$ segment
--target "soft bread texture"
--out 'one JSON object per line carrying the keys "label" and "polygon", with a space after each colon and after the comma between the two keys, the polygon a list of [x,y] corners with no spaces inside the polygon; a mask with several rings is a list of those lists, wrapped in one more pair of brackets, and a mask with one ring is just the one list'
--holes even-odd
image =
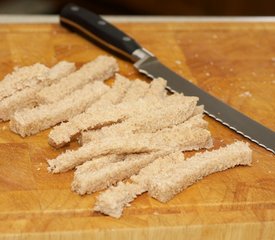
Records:
{"label": "soft bread texture", "polygon": [[116,76],[116,80],[111,89],[101,96],[101,98],[93,104],[84,112],[68,120],[68,122],[62,123],[60,125],[53,128],[49,135],[49,144],[57,148],[63,146],[67,143],[76,138],[80,132],[85,130],[102,127],[116,122],[121,120],[127,116],[122,112],[113,104],[117,104],[121,101],[130,85],[129,79],[123,77],[117,74]]}
{"label": "soft bread texture", "polygon": [[252,159],[252,152],[247,143],[241,142],[239,141],[225,147],[221,148],[217,150],[209,151],[203,153],[199,153],[183,162],[178,164],[164,173],[158,174],[153,176],[149,179],[148,188],[149,195],[153,197],[162,202],[166,202],[173,198],[177,194],[204,177],[213,173],[221,171],[234,167],[238,165],[251,165]]}
{"label": "soft bread texture", "polygon": [[132,175],[131,179],[133,183],[128,183],[118,182],[117,186],[113,186],[101,193],[98,197],[94,207],[94,211],[98,211],[111,216],[117,218],[121,217],[124,207],[131,205],[129,203],[133,201],[137,196],[147,191],[148,189],[148,182],[150,178],[156,174],[161,174],[166,172],[169,167],[173,167],[175,164],[184,160],[184,156],[182,152],[178,151],[156,158],[153,162],[149,164],[145,167],[141,169],[137,175]]}
{"label": "soft bread texture", "polygon": [[177,150],[185,151],[190,150],[195,150],[212,147],[212,139],[209,131],[199,128],[190,129],[180,125],[171,128],[162,130],[155,133],[129,134],[119,137],[113,137],[105,138],[97,142],[90,142],[86,144],[74,151],[68,151],[58,156],[56,159],[48,160],[49,167],[49,171],[56,173],[67,171],[95,157],[110,154],[119,154],[142,153],[146,152],[148,153],[162,150],[166,151]]}
{"label": "soft bread texture", "polygon": [[81,165],[77,166],[75,171],[74,175],[91,174],[91,173],[101,169],[102,168],[109,165],[111,163],[122,161],[125,159],[125,155],[110,154],[108,155],[102,156],[95,158],[92,160],[86,162]]}
{"label": "soft bread texture", "polygon": [[45,81],[44,79],[43,82],[41,82],[42,85],[47,86],[52,85],[50,84],[56,83],[61,79],[68,76],[69,74],[73,73],[76,69],[75,63],[64,61],[60,61],[49,70]]}
{"label": "soft bread texture", "polygon": [[75,173],[72,185],[72,190],[77,192],[79,195],[88,194],[98,191],[103,190],[112,185],[137,173],[144,167],[153,161],[158,157],[164,153],[160,152],[154,152],[149,154],[145,153],[137,154],[132,154],[127,156],[124,161],[110,163],[97,171],[93,172],[89,172],[84,174]]}
{"label": "soft bread texture", "polygon": [[[181,95],[166,97],[165,99],[155,98],[145,98],[141,100],[137,101],[133,103],[128,103],[130,106],[128,112],[128,117],[124,119],[121,123],[112,125],[101,129],[96,131],[90,131],[82,133],[82,138],[81,140],[82,144],[87,143],[90,141],[96,141],[102,138],[110,136],[115,136],[124,135],[127,133],[153,133],[164,128],[179,124],[183,122],[191,116],[193,112],[196,105],[198,99],[194,97],[185,97]],[[145,104],[141,108],[138,103]]]}
{"label": "soft bread texture", "polygon": [[140,98],[144,97],[149,88],[149,84],[144,81],[138,80],[139,79],[132,81],[131,85],[128,90],[127,92],[122,100],[124,102],[129,102],[134,101]]}
{"label": "soft bread texture", "polygon": [[[108,103],[116,104],[120,103],[126,94],[128,90],[131,85],[131,81],[127,78],[121,75],[116,73],[115,76],[115,82],[113,83],[112,90],[103,95],[98,104],[110,104]],[[89,111],[89,109],[86,110]]]}
{"label": "soft bread texture", "polygon": [[[105,105],[101,104],[101,99],[89,108],[85,112],[54,128],[49,135],[49,144],[55,147],[61,147],[75,137],[82,131],[101,128],[115,123],[119,123],[131,117],[136,120],[134,123],[130,121],[131,125],[135,123],[135,129],[141,128],[145,123],[149,126],[160,126],[162,123],[162,128],[170,124],[174,124],[178,122],[181,122],[191,115],[194,110],[196,104],[197,98],[188,97],[180,97],[173,99],[176,101],[170,101],[170,97],[163,100],[149,97],[145,99],[139,99],[134,102],[128,101],[115,105],[111,103]],[[133,128],[128,124],[121,125],[125,132]],[[101,97],[103,98],[107,94],[107,93]],[[154,117],[149,118],[152,114]],[[107,92],[113,91],[111,90]]]}
{"label": "soft bread texture", "polygon": [[1,81],[0,82],[0,101],[5,98],[10,96],[18,91],[19,91],[27,87],[31,87],[44,80],[48,74],[49,68],[42,64],[38,63],[36,63],[36,64],[19,68],[17,68],[10,74],[6,75],[6,77]]}
{"label": "soft bread texture", "polygon": [[[166,127],[173,127],[174,125],[169,121],[165,123],[163,122],[165,118],[161,120],[157,119],[157,117],[155,121],[147,121],[145,117],[143,121],[136,120],[136,118],[132,118],[120,124],[112,125],[108,127],[104,127],[98,130],[92,131],[83,132],[81,136],[81,144],[84,144],[93,141],[95,142],[110,136],[117,137],[122,136],[128,133],[153,133],[163,129]],[[181,123],[182,128],[184,126],[190,128],[207,128],[208,122],[203,119],[203,115],[202,114],[196,115]],[[180,114],[175,119],[168,117],[172,122],[176,123],[176,120],[180,120]],[[171,112],[171,108],[167,111],[167,108],[164,108],[164,112],[168,113]],[[172,112],[176,112],[172,110]],[[148,119],[152,119],[152,117]],[[144,128],[141,126],[145,126]]]}
{"label": "soft bread texture", "polygon": [[53,103],[64,98],[67,95],[71,94],[75,90],[83,88],[83,86],[89,83],[96,81],[103,81],[113,76],[116,71],[118,71],[118,65],[116,61],[113,57],[104,56],[100,56],[92,61],[84,65],[78,70],[60,80],[59,82],[43,89],[36,95],[41,103]]}
{"label": "soft bread texture", "polygon": [[44,76],[40,76],[41,79],[42,80],[31,86],[28,86],[21,90],[16,92],[10,96],[5,98],[0,101],[0,119],[4,121],[9,120],[12,114],[18,109],[26,108],[30,108],[35,106],[39,103],[36,95],[43,87],[48,86],[59,81],[63,77],[69,74],[75,70],[75,64],[73,63],[63,61],[58,63],[49,70]]}
{"label": "soft bread texture", "polygon": [[148,183],[151,177],[157,175],[155,174],[160,175],[168,171],[170,170],[168,169],[174,168],[175,164],[183,162],[185,159],[184,154],[180,151],[175,151],[177,152],[172,152],[168,154],[162,156],[158,158],[140,171],[139,174],[131,176],[131,178],[130,178],[134,183],[142,185],[145,190],[146,188],[146,192],[148,188]]}
{"label": "soft bread texture", "polygon": [[161,78],[156,78],[158,79],[153,79],[150,83],[149,89],[148,90],[145,95],[145,97],[150,96],[148,97],[154,96],[158,97],[163,98],[167,96],[167,91],[166,89],[167,85],[167,81]]}
{"label": "soft bread texture", "polygon": [[131,177],[132,183],[126,183],[120,182],[115,186],[109,188],[98,196],[94,207],[94,211],[98,211],[116,218],[121,217],[124,208],[139,195],[149,190],[149,194],[162,202],[166,202],[187,187],[191,185],[205,176],[218,171],[222,171],[228,168],[234,167],[238,165],[250,165],[252,161],[252,153],[247,144],[241,142],[237,142],[222,148],[209,152],[199,153],[185,161],[182,152],[175,152],[156,159],[156,160],[140,170],[138,174]]}
{"label": "soft bread texture", "polygon": [[120,218],[122,214],[124,207],[129,206],[129,203],[133,201],[137,196],[141,194],[145,191],[142,185],[136,184],[127,183],[119,182],[116,186],[112,186],[98,196],[94,207],[93,210],[111,216],[115,218]]}
{"label": "soft bread texture", "polygon": [[60,122],[65,121],[74,116],[82,112],[91,104],[95,101],[105,92],[110,88],[102,82],[97,81],[87,85],[55,103],[49,104],[41,105],[35,108],[29,109],[24,109],[20,111],[15,112],[11,119],[10,124],[10,129],[15,132],[19,134],[23,137],[31,135],[39,132],[50,127],[55,125]]}

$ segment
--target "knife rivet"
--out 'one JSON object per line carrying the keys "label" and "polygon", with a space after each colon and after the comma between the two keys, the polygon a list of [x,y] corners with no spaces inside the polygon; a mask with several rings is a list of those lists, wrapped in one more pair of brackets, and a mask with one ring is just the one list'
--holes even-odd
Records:
{"label": "knife rivet", "polygon": [[103,25],[101,26],[106,25],[106,22],[102,20],[100,20],[96,23],[98,23],[98,25]]}
{"label": "knife rivet", "polygon": [[77,12],[75,11],[79,11],[79,7],[77,6],[73,6],[72,5],[71,10]]}
{"label": "knife rivet", "polygon": [[122,40],[127,42],[132,40],[128,37],[126,36],[125,35],[122,39]]}

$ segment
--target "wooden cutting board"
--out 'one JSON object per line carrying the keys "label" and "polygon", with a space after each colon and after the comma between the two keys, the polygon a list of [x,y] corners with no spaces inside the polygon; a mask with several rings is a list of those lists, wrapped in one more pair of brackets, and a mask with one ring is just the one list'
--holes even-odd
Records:
{"label": "wooden cutting board", "polygon": [[[252,143],[253,155],[253,167],[239,167],[211,175],[190,187],[165,205],[144,194],[136,199],[130,207],[126,209],[121,219],[116,219],[91,212],[96,194],[81,197],[69,190],[73,172],[54,175],[47,173],[46,159],[53,158],[66,149],[56,150],[47,145],[47,131],[24,139],[10,132],[7,123],[0,123],[0,239],[90,239],[94,237],[101,239],[180,239],[275,239],[275,159],[273,154]],[[275,131],[275,23],[125,23],[117,25],[134,37],[143,45],[158,56],[162,62],[203,89]],[[73,61],[80,65],[106,52],[80,37],[56,25],[48,24],[32,24],[30,25],[0,25],[0,80],[15,67],[40,62],[50,66],[61,60]],[[211,119],[207,117],[216,147],[238,140],[247,140]],[[118,58],[122,74],[132,78],[146,78],[136,72],[130,63]],[[76,142],[65,148],[77,147]]]}

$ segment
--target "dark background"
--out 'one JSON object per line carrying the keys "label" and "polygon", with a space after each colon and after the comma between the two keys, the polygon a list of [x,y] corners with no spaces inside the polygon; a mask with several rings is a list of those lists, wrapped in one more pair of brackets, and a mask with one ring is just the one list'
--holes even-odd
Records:
{"label": "dark background", "polygon": [[275,0],[257,0],[259,1],[251,0],[220,0],[222,1],[214,0],[90,0],[92,1],[84,0],[67,1],[65,0],[0,0],[0,14],[58,14],[63,5],[69,2],[73,2],[85,7],[100,14],[105,14],[116,15],[120,14],[129,15],[180,15],[213,16],[275,16]]}

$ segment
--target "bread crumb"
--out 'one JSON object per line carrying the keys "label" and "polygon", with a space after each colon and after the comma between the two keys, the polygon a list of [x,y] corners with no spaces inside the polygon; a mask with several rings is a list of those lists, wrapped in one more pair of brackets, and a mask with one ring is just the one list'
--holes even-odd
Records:
{"label": "bread crumb", "polygon": [[252,94],[248,91],[246,91],[242,93],[238,96],[243,97],[252,97]]}
{"label": "bread crumb", "polygon": [[271,172],[273,171],[268,171],[269,174],[273,173]]}
{"label": "bread crumb", "polygon": [[229,71],[232,72],[235,70],[232,68],[230,68]]}
{"label": "bread crumb", "polygon": [[35,170],[40,171],[42,169],[39,167]]}
{"label": "bread crumb", "polygon": [[196,53],[195,55],[194,53],[194,57],[197,58],[200,56]]}
{"label": "bread crumb", "polygon": [[2,129],[4,132],[7,128],[7,126],[3,126]]}
{"label": "bread crumb", "polygon": [[275,62],[275,57],[272,57],[271,60],[273,62]]}
{"label": "bread crumb", "polygon": [[211,74],[209,72],[206,72],[205,74],[208,78]]}
{"label": "bread crumb", "polygon": [[271,80],[273,81],[270,83],[275,84],[275,80]]}
{"label": "bread crumb", "polygon": [[174,62],[178,65],[181,65],[183,63],[179,60],[177,60]]}

